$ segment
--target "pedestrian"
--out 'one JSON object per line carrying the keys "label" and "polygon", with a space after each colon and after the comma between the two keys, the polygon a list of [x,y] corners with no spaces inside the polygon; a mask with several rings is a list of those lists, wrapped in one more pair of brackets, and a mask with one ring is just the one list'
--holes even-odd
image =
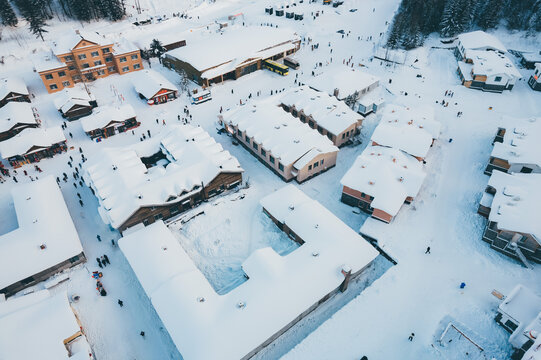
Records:
{"label": "pedestrian", "polygon": [[232,88],[231,91],[232,95],[234,92]]}
{"label": "pedestrian", "polygon": [[156,123],[159,124],[159,121],[156,117]]}
{"label": "pedestrian", "polygon": [[96,258],[96,260],[98,264],[99,267],[102,268],[103,268],[103,266],[101,260],[98,258]]}
{"label": "pedestrian", "polygon": [[151,137],[151,133],[149,129],[147,131],[149,137]]}
{"label": "pedestrian", "polygon": [[165,127],[166,124],[165,119],[163,119],[162,122]]}
{"label": "pedestrian", "polygon": [[413,332],[412,332],[408,338],[409,341],[411,342],[413,339],[415,335]]}
{"label": "pedestrian", "polygon": [[82,200],[80,198],[79,200],[80,206],[83,207],[84,205]]}
{"label": "pedestrian", "polygon": [[453,140],[451,137],[448,142],[451,143]]}
{"label": "pedestrian", "polygon": [[60,182],[60,181],[59,177],[56,177],[56,181],[58,185]]}
{"label": "pedestrian", "polygon": [[14,175],[13,178],[14,182],[18,183],[18,181]]}
{"label": "pedestrian", "polygon": [[430,254],[430,246],[428,246],[425,252],[425,254]]}
{"label": "pedestrian", "polygon": [[81,197],[80,193],[77,192],[77,195],[80,200],[81,198]]}
{"label": "pedestrian", "polygon": [[73,183],[73,185],[76,189],[77,187],[76,183]]}
{"label": "pedestrian", "polygon": [[79,152],[82,153],[83,152],[81,147],[79,147]]}
{"label": "pedestrian", "polygon": [[115,242],[114,239],[111,239],[112,246],[114,247],[115,246]]}
{"label": "pedestrian", "polygon": [[141,331],[140,334],[144,339],[145,336],[145,332],[143,331]]}
{"label": "pedestrian", "polygon": [[71,155],[69,157],[72,162],[73,160],[73,159]]}
{"label": "pedestrian", "polygon": [[110,264],[110,262],[108,257],[105,253],[103,256],[103,257],[106,263],[109,264]]}
{"label": "pedestrian", "polygon": [[105,267],[107,266],[107,262],[105,260],[103,256],[100,258],[102,265],[103,263],[104,268]]}
{"label": "pedestrian", "polygon": [[123,301],[119,299],[118,298],[118,303],[120,307],[123,307]]}
{"label": "pedestrian", "polygon": [[73,138],[73,136],[71,132],[69,132],[70,139],[71,138]]}
{"label": "pedestrian", "polygon": [[97,235],[97,240],[101,242],[101,236],[99,235]]}

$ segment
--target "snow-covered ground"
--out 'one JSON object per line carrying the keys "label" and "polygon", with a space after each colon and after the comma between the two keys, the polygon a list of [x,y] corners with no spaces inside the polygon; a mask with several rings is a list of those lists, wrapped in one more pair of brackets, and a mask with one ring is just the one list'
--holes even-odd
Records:
{"label": "snow-covered ground", "polygon": [[[80,163],[79,146],[88,158],[100,147],[134,144],[149,129],[153,135],[166,130],[188,106],[194,124],[200,125],[237,158],[245,170],[244,177],[250,184],[249,188],[217,199],[194,210],[206,212],[183,225],[172,224],[183,246],[216,289],[226,292],[243,281],[240,264],[254,249],[270,245],[283,255],[295,246],[262,215],[258,200],[285,184],[243,148],[232,144],[229,137],[217,133],[216,119],[220,108],[228,109],[261,90],[261,97],[270,96],[270,92],[292,87],[297,73],[301,81],[328,68],[365,65],[364,70],[380,77],[387,102],[411,106],[433,105],[443,126],[440,138],[429,152],[425,169],[428,175],[413,205],[404,206],[390,225],[375,221],[340,202],[340,179],[365,147],[380,117],[371,115],[364,121],[360,145],[342,148],[338,156],[337,166],[298,187],[328,208],[354,230],[364,227],[397,262],[358,296],[333,315],[335,308],[322,314],[315,323],[328,319],[287,354],[285,359],[358,359],[365,354],[370,359],[438,359],[442,356],[432,347],[441,319],[451,316],[484,338],[500,346],[503,359],[511,353],[506,332],[493,321],[498,301],[489,294],[493,288],[508,293],[519,282],[541,294],[541,266],[529,271],[513,260],[492,250],[480,239],[485,220],[475,213],[488,179],[482,172],[491,151],[491,142],[498,126],[512,126],[514,119],[541,115],[541,93],[532,91],[525,83],[531,71],[520,69],[524,77],[510,93],[494,94],[460,87],[453,54],[434,38],[423,47],[407,53],[405,65],[388,66],[371,58],[390,22],[400,0],[348,0],[338,8],[305,2],[299,5],[306,17],[303,22],[264,14],[264,2],[251,0],[191,1],[162,1],[140,0],[141,6],[148,14],[169,16],[177,12],[187,12],[191,22],[205,24],[232,14],[244,13],[240,21],[248,25],[290,27],[305,39],[296,57],[302,66],[285,77],[263,70],[212,88],[213,101],[192,107],[186,97],[152,108],[140,99],[131,86],[131,75],[111,76],[88,84],[99,105],[130,103],[143,125],[135,130],[95,143],[84,134],[79,121],[69,123],[65,134],[71,151],[39,163],[44,173],[62,177],[64,171],[71,177],[68,183],[61,182],[61,189],[89,261],[70,272],[70,281],[59,285],[57,290],[80,295],[81,299],[74,307],[98,359],[176,359],[180,357],[125,259],[111,241],[120,237],[102,222],[97,212],[97,201],[87,187],[74,187],[68,162],[70,156]],[[59,125],[63,121],[37,74],[32,71],[31,54],[47,45],[31,37],[22,23],[21,28],[5,30],[0,52],[6,59],[0,67],[0,76],[17,75],[22,77],[33,95],[32,102],[45,126]],[[132,19],[112,25],[106,22],[86,23],[52,20],[45,38],[52,39],[76,28],[129,32]],[[0,234],[18,227],[9,191],[16,185],[9,177],[0,187]],[[541,37],[522,38],[522,34],[500,30],[495,33],[509,49],[536,50],[541,48]],[[267,358],[276,358],[296,344],[310,332],[301,330],[293,341],[285,341],[279,351],[267,353]],[[104,271],[103,283],[109,296],[97,295],[91,275],[94,270]],[[178,75],[153,61],[152,67],[176,84],[180,83]],[[94,259],[104,254],[112,260],[106,269],[99,269]],[[446,90],[455,91],[448,107],[439,106]],[[16,175],[19,182],[31,181],[20,169]],[[128,12],[136,17],[135,2],[128,1]],[[272,237],[260,238],[256,235],[263,230],[274,233]],[[30,166],[25,166],[30,176],[41,176]],[[412,331],[417,335],[411,343],[406,339]],[[82,196],[84,207],[79,206],[77,192]],[[462,281],[468,285],[462,291],[457,287]],[[124,307],[118,307],[117,299],[124,300]],[[431,247],[431,254],[424,254],[427,245]],[[311,44],[320,44],[312,52]],[[245,198],[232,201],[242,194]]]}

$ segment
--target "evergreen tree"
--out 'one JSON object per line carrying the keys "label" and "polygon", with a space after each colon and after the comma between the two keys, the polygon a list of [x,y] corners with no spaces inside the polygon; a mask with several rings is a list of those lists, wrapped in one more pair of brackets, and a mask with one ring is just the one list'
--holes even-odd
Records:
{"label": "evergreen tree", "polygon": [[125,10],[124,6],[123,1],[119,0],[107,0],[108,4],[109,11],[108,12],[108,17],[110,20],[117,21],[123,18],[125,14]]}
{"label": "evergreen tree", "polygon": [[37,8],[35,11],[31,13],[29,18],[26,20],[29,22],[30,30],[33,34],[40,38],[44,41],[43,34],[44,33],[48,32],[45,28],[47,25],[44,18],[42,13]]}
{"label": "evergreen tree", "polygon": [[160,41],[156,39],[153,39],[150,45],[150,51],[153,57],[161,57],[162,54],[166,52],[166,50],[162,45]]}
{"label": "evergreen tree", "polygon": [[14,26],[16,25],[18,21],[16,16],[11,5],[8,1],[9,0],[0,0],[0,16],[2,20],[2,24],[8,26]]}
{"label": "evergreen tree", "polygon": [[93,3],[92,1],[84,0],[68,0],[69,7],[73,16],[77,19],[81,21],[89,21],[94,18]]}
{"label": "evergreen tree", "polygon": [[498,25],[501,20],[504,7],[504,0],[487,0],[484,4],[479,6],[479,16],[476,23],[481,29],[485,30],[489,29],[494,28]]}

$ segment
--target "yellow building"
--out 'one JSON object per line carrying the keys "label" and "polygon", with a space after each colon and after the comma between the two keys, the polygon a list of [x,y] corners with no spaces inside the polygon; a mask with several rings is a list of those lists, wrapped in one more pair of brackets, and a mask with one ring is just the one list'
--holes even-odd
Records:
{"label": "yellow building", "polygon": [[84,33],[77,31],[72,35],[67,36],[51,43],[51,52],[35,60],[35,67],[49,93],[53,93],[68,87],[73,87],[75,83],[83,81],[91,81],[113,74],[122,74],[139,70],[143,68],[140,51],[137,47],[124,39],[118,42],[113,41],[95,33]]}

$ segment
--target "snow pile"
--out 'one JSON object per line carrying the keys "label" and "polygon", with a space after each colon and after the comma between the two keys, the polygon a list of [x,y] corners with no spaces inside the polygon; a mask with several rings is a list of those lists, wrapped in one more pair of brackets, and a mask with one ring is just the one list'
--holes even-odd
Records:
{"label": "snow pile", "polygon": [[152,99],[159,91],[164,90],[179,92],[178,91],[177,87],[174,85],[162,75],[155,71],[149,70],[137,71],[132,78],[132,83],[135,88],[136,92],[142,95],[147,99]]}
{"label": "snow pile", "polygon": [[[35,359],[75,360],[92,359],[92,351],[85,337],[82,333],[74,313],[68,301],[66,291],[52,296],[47,289],[38,292],[15,298],[0,303],[0,358],[4,360]],[[69,340],[70,344],[64,344]]]}
{"label": "snow pile", "polygon": [[335,95],[339,100],[343,100],[348,97],[357,94],[360,96],[367,94],[374,89],[379,86],[380,78],[362,71],[348,68],[344,70],[343,68],[333,67],[333,68],[326,70],[321,74],[308,80],[307,83],[310,87],[320,91],[326,92],[330,95]]}
{"label": "snow pile", "polygon": [[59,188],[52,176],[48,176],[40,180],[16,186],[12,191],[13,201],[17,217],[18,228],[0,237],[0,289],[50,268],[83,252],[79,238]]}
{"label": "snow pile", "polygon": [[[153,138],[135,145],[118,148],[103,148],[86,162],[84,167],[85,179],[94,190],[100,204],[99,210],[103,220],[114,228],[118,228],[141,207],[165,205],[171,201],[178,202],[196,192],[202,191],[201,185],[206,186],[218,175],[223,172],[242,172],[239,162],[207,133],[202,128],[189,125],[178,126],[161,138]],[[140,158],[152,156],[161,152],[165,165],[158,163],[154,167],[147,168]]]}
{"label": "snow pile", "polygon": [[24,155],[43,150],[44,148],[48,148],[52,146],[67,141],[60,126],[56,126],[47,129],[41,128],[27,128],[15,136],[5,141],[0,143],[0,154],[2,158],[7,159],[19,155]]}
{"label": "snow pile", "polygon": [[0,132],[8,131],[17,125],[24,124],[37,125],[37,123],[33,113],[32,108],[30,104],[25,102],[9,102],[0,109]]}
{"label": "snow pile", "polygon": [[338,148],[326,137],[291,115],[275,105],[275,101],[273,99],[250,105],[239,106],[224,113],[223,120],[226,124],[235,126],[244,136],[251,137],[263,148],[271,152],[274,157],[284,165],[293,164],[296,169],[302,169],[305,163],[309,163],[318,154],[337,152]]}
{"label": "snow pile", "polygon": [[87,133],[97,129],[102,129],[113,123],[121,123],[129,119],[137,117],[135,111],[131,105],[127,104],[125,104],[118,106],[108,106],[100,107],[94,110],[93,114],[82,119],[81,120],[82,129]]}
{"label": "snow pile", "polygon": [[357,158],[341,180],[342,185],[373,197],[371,204],[372,208],[381,210],[394,217],[408,197],[413,199],[418,193],[426,176],[419,161],[397,149],[380,146],[369,146]]}
{"label": "snow pile", "polygon": [[0,100],[4,99],[7,95],[13,92],[14,93],[25,95],[29,95],[28,89],[24,81],[17,77],[9,77],[0,79]]}
{"label": "snow pile", "polygon": [[186,62],[202,73],[201,77],[210,79],[233,70],[244,63],[251,62],[261,59],[266,59],[276,54],[285,52],[296,48],[296,42],[300,41],[299,36],[293,31],[289,29],[261,27],[233,27],[221,32],[219,36],[215,33],[197,32],[187,45],[167,52],[166,56]]}
{"label": "snow pile", "polygon": [[511,292],[498,307],[498,311],[506,317],[504,318],[510,318],[513,323],[518,325],[509,338],[510,343],[516,348],[522,348],[524,344],[536,336],[541,332],[541,297],[536,294],[531,290],[519,283]]}
{"label": "snow pile", "polygon": [[502,143],[498,142],[493,143],[495,144],[490,157],[506,160],[511,166],[515,164],[521,165],[532,165],[541,168],[541,143],[539,140],[539,134],[541,134],[541,118],[533,118],[519,123],[514,127],[505,132]]}
{"label": "snow pile", "polygon": [[498,229],[533,235],[536,240],[541,244],[541,224],[539,221],[539,214],[541,214],[541,174],[525,174],[517,173],[509,174],[494,170],[487,185],[496,190],[491,206],[491,210],[489,216],[489,220],[497,223]]}
{"label": "snow pile", "polygon": [[292,185],[289,185],[261,200],[262,207],[276,218],[287,223],[290,228],[304,240],[304,244],[286,256],[280,256],[270,248],[257,249],[243,262],[243,269],[250,278],[226,295],[218,295],[161,220],[123,238],[119,242],[120,247],[184,359],[238,359],[246,356],[339,286],[345,280],[341,270],[347,267],[355,273],[371,263],[378,254],[368,243],[325,208]]}
{"label": "snow pile", "polygon": [[328,94],[314,90],[305,85],[297,88],[293,88],[285,92],[280,98],[280,103],[290,107],[294,107],[297,111],[301,111],[307,116],[311,116],[318,125],[332,134],[337,136],[349,128],[354,125],[359,126],[364,118],[360,115],[353,111],[342,101]]}

